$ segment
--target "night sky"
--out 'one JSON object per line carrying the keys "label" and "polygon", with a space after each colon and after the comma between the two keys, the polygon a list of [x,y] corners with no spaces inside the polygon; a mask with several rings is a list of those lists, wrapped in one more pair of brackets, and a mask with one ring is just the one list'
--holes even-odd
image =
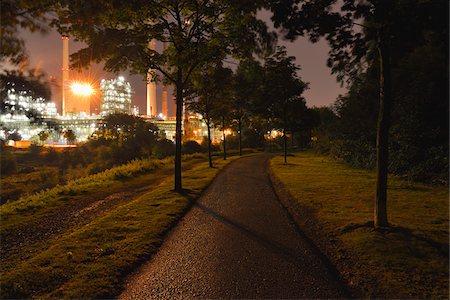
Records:
{"label": "night sky", "polygon": [[[330,70],[326,65],[328,46],[324,40],[314,44],[303,38],[299,38],[294,42],[284,41],[280,36],[279,45],[287,46],[288,54],[296,57],[297,64],[301,66],[299,73],[303,80],[310,83],[309,88],[304,95],[307,101],[308,107],[329,105],[333,103],[338,95],[346,92],[336,81],[335,76],[330,74]],[[60,83],[61,79],[62,49],[62,43],[59,34],[55,31],[51,31],[45,35],[24,32],[23,34],[30,57],[30,66],[39,68],[49,75],[55,78],[55,82]],[[143,77],[136,75],[132,76],[125,71],[119,74],[122,75],[130,82],[134,92],[132,100],[133,105],[139,106],[141,114],[145,114],[146,110],[145,104],[146,98],[145,82]],[[116,75],[103,71],[101,65],[94,65],[84,71],[83,77],[87,77],[98,87],[100,80],[104,78],[109,79]],[[52,88],[52,101],[56,103],[60,112],[61,97],[60,86],[53,85]],[[69,45],[70,53],[75,52],[82,47],[82,44],[70,40]],[[269,20],[269,13],[263,12],[258,15],[265,20]],[[160,102],[161,89],[159,86],[156,93]],[[169,112],[172,112],[172,101],[169,101]],[[91,100],[99,102],[99,93],[98,95]],[[77,76],[71,73],[72,79]]]}

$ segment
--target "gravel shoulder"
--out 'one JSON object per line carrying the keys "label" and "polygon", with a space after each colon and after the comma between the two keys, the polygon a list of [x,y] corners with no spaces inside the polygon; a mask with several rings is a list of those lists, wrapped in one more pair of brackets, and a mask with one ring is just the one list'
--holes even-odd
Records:
{"label": "gravel shoulder", "polygon": [[346,290],[309,242],[300,232],[275,195],[266,170],[268,155],[256,155],[234,161],[218,175],[208,189],[165,240],[157,254],[128,279],[125,290],[119,299],[217,298],[348,298]]}

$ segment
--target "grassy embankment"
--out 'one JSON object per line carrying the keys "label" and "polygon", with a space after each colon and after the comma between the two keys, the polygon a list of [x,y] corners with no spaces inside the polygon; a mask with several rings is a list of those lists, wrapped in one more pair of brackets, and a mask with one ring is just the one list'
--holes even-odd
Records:
{"label": "grassy embankment", "polygon": [[298,219],[301,226],[320,246],[328,255],[351,286],[365,297],[371,296],[393,298],[448,298],[449,274],[448,245],[449,221],[448,214],[449,208],[447,187],[407,182],[391,176],[388,187],[388,208],[389,220],[392,228],[386,231],[377,231],[372,229],[375,181],[375,172],[355,169],[326,157],[307,152],[288,157],[288,164],[283,164],[283,157],[275,157],[271,162],[271,169],[273,173],[292,197],[294,203],[288,204],[295,214],[304,216]]}
{"label": "grassy embankment", "polygon": [[59,184],[63,184],[70,181],[93,174],[88,166],[83,166],[79,164],[75,166],[69,164],[63,171],[58,161],[61,155],[63,155],[63,149],[47,149],[39,150],[39,152],[28,149],[16,149],[8,146],[8,152],[13,156],[16,163],[16,171],[9,174],[1,174],[0,204],[17,200],[19,198],[28,196],[47,188],[51,188]]}
{"label": "grassy embankment", "polygon": [[[173,180],[171,176],[151,191],[109,212],[87,225],[52,241],[48,247],[27,260],[22,261],[14,268],[3,274],[0,280],[1,287],[0,298],[110,298],[120,292],[125,276],[141,262],[155,252],[161,243],[165,233],[184,212],[192,201],[198,198],[220,169],[237,157],[233,157],[226,161],[218,158],[215,162],[215,168],[209,168],[206,162],[199,163],[183,173],[183,186],[188,189],[182,194],[173,192]],[[7,227],[23,224],[27,220],[9,221],[20,217],[22,212],[47,210],[46,205],[54,207],[59,200],[69,200],[77,195],[89,193],[109,186],[112,181],[138,174],[143,171],[135,163],[127,167],[117,168],[79,180],[66,186],[58,187],[4,206],[1,212],[7,221],[0,225]],[[62,194],[65,199],[59,198]]]}

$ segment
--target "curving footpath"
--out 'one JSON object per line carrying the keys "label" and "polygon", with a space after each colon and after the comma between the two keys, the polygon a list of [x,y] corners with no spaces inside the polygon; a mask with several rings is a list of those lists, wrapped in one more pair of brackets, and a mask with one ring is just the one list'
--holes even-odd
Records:
{"label": "curving footpath", "polygon": [[219,174],[208,189],[165,240],[157,254],[127,281],[126,287],[119,299],[229,298],[347,298],[345,290],[327,269],[311,247],[298,231],[285,211],[276,198],[266,171],[268,155],[256,155],[235,160]]}

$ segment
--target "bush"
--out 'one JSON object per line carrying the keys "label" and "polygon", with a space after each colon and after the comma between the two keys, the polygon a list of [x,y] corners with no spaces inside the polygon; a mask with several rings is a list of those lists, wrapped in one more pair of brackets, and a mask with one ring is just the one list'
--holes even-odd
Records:
{"label": "bush", "polygon": [[17,170],[17,163],[15,155],[8,149],[6,147],[2,147],[1,152],[0,159],[1,157],[1,174],[2,176],[11,174],[16,172]]}
{"label": "bush", "polygon": [[42,150],[42,147],[38,145],[34,144],[31,144],[29,148],[28,149],[31,156],[35,157],[39,155]]}
{"label": "bush", "polygon": [[[238,149],[239,147],[239,137],[237,136],[227,136],[226,139],[226,145],[227,151],[233,149]],[[221,143],[221,147],[223,150],[223,140]]]}
{"label": "bush", "polygon": [[46,154],[45,157],[46,162],[50,164],[57,165],[59,164],[60,155],[59,154],[55,149],[51,148],[50,148]]}
{"label": "bush", "polygon": [[175,154],[175,144],[169,140],[165,139],[163,139],[158,141],[154,147],[153,152],[156,157],[160,159],[170,156]]}
{"label": "bush", "polygon": [[[201,147],[203,147],[207,153],[208,149],[208,139],[206,137],[202,140]],[[220,151],[220,145],[215,144],[211,144],[211,152],[216,152]]]}
{"label": "bush", "polygon": [[187,154],[200,153],[205,152],[205,149],[199,144],[195,141],[186,141],[182,146],[182,152],[183,154]]}

